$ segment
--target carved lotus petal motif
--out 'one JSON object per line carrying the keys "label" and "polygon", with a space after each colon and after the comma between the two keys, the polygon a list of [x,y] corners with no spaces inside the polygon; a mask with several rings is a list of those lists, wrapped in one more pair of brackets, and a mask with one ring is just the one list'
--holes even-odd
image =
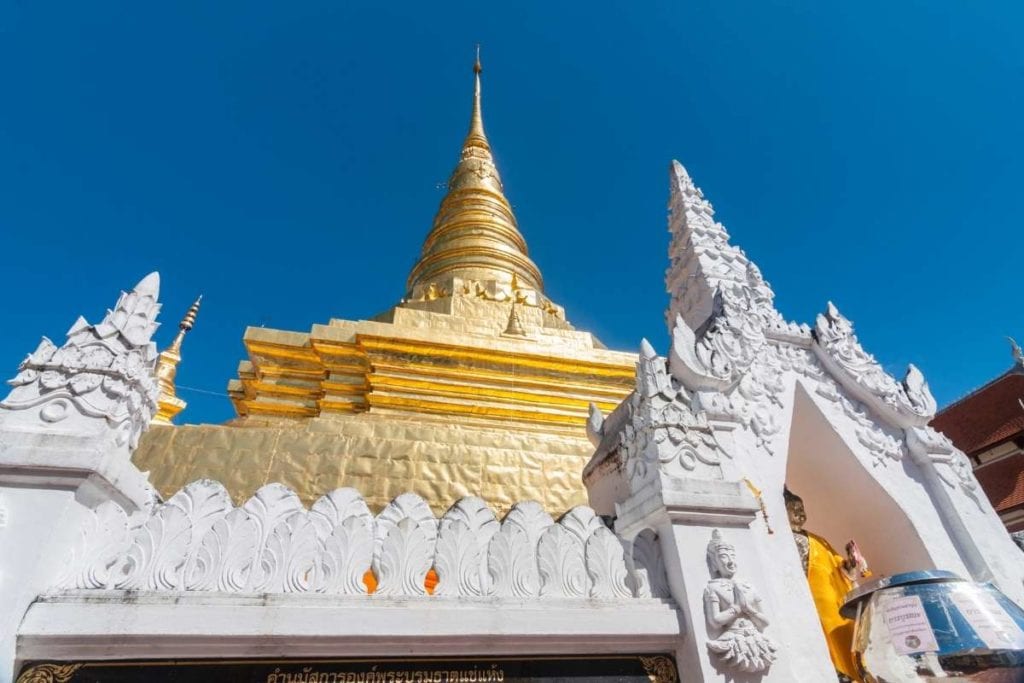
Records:
{"label": "carved lotus petal motif", "polygon": [[268,585],[273,579],[272,573],[279,567],[267,554],[269,537],[279,524],[291,518],[298,513],[307,514],[296,494],[285,486],[276,483],[263,486],[244,504],[243,508],[255,525],[258,535],[253,549],[255,554],[248,577],[249,587]]}
{"label": "carved lotus petal motif", "polygon": [[68,380],[67,376],[61,372],[53,370],[48,370],[41,373],[39,380],[42,387],[46,389],[56,389],[64,386],[67,384]]}
{"label": "carved lotus petal motif", "polygon": [[508,523],[519,527],[526,533],[526,537],[532,549],[536,548],[540,536],[547,527],[554,523],[551,517],[537,501],[523,501],[515,504],[506,516],[502,524],[502,529]]}
{"label": "carved lotus petal motif", "polygon": [[[255,537],[255,529],[245,513],[239,509],[234,509],[213,524],[210,530],[202,537],[191,562],[187,563],[182,572],[186,590],[213,590],[222,585],[228,585],[235,582],[236,576],[232,576],[225,584],[219,584],[229,546],[229,538],[236,529],[243,525]],[[244,581],[237,581],[238,585],[242,585]],[[236,541],[241,533],[235,536]]]}
{"label": "carved lotus petal motif", "polygon": [[157,288],[148,288],[154,273],[139,283],[136,290],[122,295],[113,311],[109,312],[102,322],[96,326],[97,333],[104,339],[118,332],[132,345],[140,346],[148,342],[156,326],[155,319],[161,306],[156,302]]}
{"label": "carved lotus petal motif", "polygon": [[443,519],[439,533],[435,558],[435,568],[439,579],[434,595],[449,596],[480,596],[485,594],[482,577],[482,549],[475,535],[466,523],[458,519]]}
{"label": "carved lotus petal motif", "polygon": [[81,394],[89,392],[97,388],[103,380],[103,376],[98,374],[84,372],[72,376],[70,380],[70,386],[73,392],[77,394]]}
{"label": "carved lotus petal motif", "polygon": [[104,369],[108,368],[113,359],[113,352],[102,346],[94,345],[84,349],[81,360],[83,367],[90,370]]}
{"label": "carved lotus petal motif", "polygon": [[259,527],[264,539],[275,526],[295,513],[304,510],[300,500],[294,492],[282,484],[273,483],[262,486],[243,506],[246,512],[252,517]]}
{"label": "carved lotus petal motif", "polygon": [[243,508],[237,508],[229,513],[224,520],[217,522],[204,540],[200,554],[200,562],[217,571],[217,589],[230,592],[245,592],[249,590],[251,576],[263,542],[259,522]]}
{"label": "carved lotus petal motif", "polygon": [[520,525],[510,522],[507,517],[500,529],[492,538],[488,551],[488,565],[493,587],[493,595],[500,597],[532,597],[538,595],[539,581],[536,557],[537,544],[531,542],[526,531]]}
{"label": "carved lotus petal motif", "polygon": [[376,518],[376,540],[375,557],[379,557],[384,539],[394,526],[404,519],[411,519],[418,525],[430,547],[436,542],[437,532],[437,521],[431,509],[421,497],[413,493],[403,493],[390,502]]}
{"label": "carved lotus petal motif", "polygon": [[324,566],[325,578],[324,591],[328,593],[348,595],[362,595],[368,591],[362,577],[371,569],[373,550],[373,520],[355,513],[333,529],[324,544]]}
{"label": "carved lotus petal motif", "polygon": [[593,509],[587,506],[576,506],[564,514],[559,520],[558,524],[574,535],[581,544],[586,542],[596,530],[606,528],[601,520],[595,513]]}
{"label": "carved lotus petal motif", "polygon": [[68,572],[57,585],[80,589],[110,589],[121,577],[117,575],[121,568],[119,562],[124,556],[133,541],[129,532],[127,516],[122,508],[112,501],[106,501],[98,506],[88,517],[79,544],[69,565]]}
{"label": "carved lotus petal motif", "polygon": [[8,381],[8,384],[12,386],[21,386],[33,383],[39,377],[39,373],[37,370],[29,368],[25,368],[18,373],[15,377]]}
{"label": "carved lotus petal motif", "polygon": [[494,533],[498,531],[500,526],[493,512],[481,498],[474,496],[469,496],[459,499],[445,514],[443,520],[462,520],[477,537],[482,547],[486,547]]}
{"label": "carved lotus petal motif", "polygon": [[124,369],[124,374],[131,380],[136,380],[146,369],[146,365],[140,353],[134,350],[125,356]]}
{"label": "carved lotus petal motif", "polygon": [[78,346],[72,345],[67,345],[56,351],[53,357],[53,364],[59,365],[70,370],[78,370],[84,367],[82,356],[82,351]]}
{"label": "carved lotus petal motif", "polygon": [[320,538],[325,539],[332,531],[336,527],[352,517],[358,517],[372,522],[372,515],[361,494],[355,488],[339,488],[323,496],[316,501],[310,511],[310,519],[317,528]]}
{"label": "carved lotus petal motif", "polygon": [[43,337],[37,349],[26,358],[24,364],[38,366],[50,362],[57,349],[57,348],[47,337]]}
{"label": "carved lotus petal motif", "polygon": [[573,534],[560,525],[553,525],[542,534],[538,548],[538,561],[540,580],[540,597],[584,597],[587,591],[587,574],[584,564],[583,543]]}
{"label": "carved lotus petal motif", "polygon": [[[112,396],[118,398],[126,397],[129,392],[129,386],[125,381],[117,377],[111,376],[107,376],[103,381],[103,388]],[[137,398],[133,398],[130,405],[135,406],[139,405]]]}
{"label": "carved lotus petal motif", "polygon": [[267,540],[267,546],[261,555],[259,578],[254,581],[252,590],[258,592],[306,592],[319,590],[323,586],[322,546],[317,536],[317,532],[306,511],[302,510],[276,525]]}
{"label": "carved lotus petal motif", "polygon": [[118,587],[163,590],[173,590],[179,586],[179,575],[184,564],[192,532],[188,516],[179,506],[161,506],[151,518],[137,531],[125,565],[126,576],[118,583]]}
{"label": "carved lotus petal motif", "polygon": [[[493,513],[483,500],[477,497],[463,497],[445,513],[440,524],[436,565],[440,581],[435,593],[441,595],[487,595],[491,590],[489,573],[487,567],[487,549],[491,539],[498,530],[499,525]],[[451,528],[457,522],[466,527]],[[445,571],[453,579],[446,580]],[[475,565],[466,565],[475,561]],[[454,577],[459,577],[456,584]]]}
{"label": "carved lotus petal motif", "polygon": [[627,572],[623,548],[618,538],[607,528],[603,527],[596,530],[586,543],[585,550],[586,570],[591,580],[590,597],[611,599],[633,597],[626,582]]}
{"label": "carved lotus petal motif", "polygon": [[185,550],[185,560],[179,583],[176,588],[180,590],[186,589],[191,577],[195,572],[202,541],[217,522],[223,519],[233,508],[229,494],[221,483],[206,479],[202,479],[191,483],[174,495],[165,505],[179,507],[185,514],[192,532],[188,546]]}
{"label": "carved lotus petal motif", "polygon": [[374,571],[379,580],[376,593],[381,595],[426,596],[425,579],[431,565],[432,546],[422,528],[414,519],[407,517],[390,527],[382,543],[380,553],[374,557]]}

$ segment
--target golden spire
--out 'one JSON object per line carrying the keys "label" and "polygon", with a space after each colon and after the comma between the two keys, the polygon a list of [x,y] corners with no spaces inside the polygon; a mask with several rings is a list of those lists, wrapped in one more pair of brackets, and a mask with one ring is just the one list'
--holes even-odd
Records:
{"label": "golden spire", "polygon": [[156,366],[155,373],[160,390],[160,395],[158,399],[158,410],[151,422],[155,424],[172,424],[173,418],[183,410],[187,404],[184,400],[176,396],[175,381],[177,367],[181,359],[181,347],[185,336],[194,326],[201,303],[202,295],[200,295],[188,310],[179,325],[179,331],[173,341],[160,355]]}
{"label": "golden spire", "polygon": [[539,270],[528,256],[525,240],[519,231],[512,209],[503,192],[503,188],[484,129],[481,102],[481,66],[478,49],[473,69],[475,83],[473,104],[469,129],[462,148],[460,159],[448,182],[448,192],[442,201],[434,220],[432,229],[425,241],[420,258],[410,274],[407,285],[409,298],[415,298],[420,294],[419,289],[428,287],[432,283],[455,276],[470,280],[509,282],[514,275],[522,287],[543,291],[543,282]]}
{"label": "golden spire", "polygon": [[482,70],[479,45],[476,47],[476,59],[473,67],[475,84],[474,91],[474,97],[469,130],[464,144],[464,148],[471,145],[490,150],[483,126],[481,103],[481,76]]}

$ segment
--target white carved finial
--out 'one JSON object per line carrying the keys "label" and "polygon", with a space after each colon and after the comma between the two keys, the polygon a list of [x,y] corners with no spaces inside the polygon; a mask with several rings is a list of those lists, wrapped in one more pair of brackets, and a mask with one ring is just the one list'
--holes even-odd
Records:
{"label": "white carved finial", "polygon": [[157,302],[159,294],[159,273],[152,272],[141,280],[131,292],[122,293],[113,311],[109,311],[101,323],[95,326],[96,331],[103,339],[119,331],[132,344],[138,346],[148,343],[157,327],[156,319],[160,306]]}
{"label": "white carved finial", "polygon": [[8,382],[15,388],[0,404],[0,416],[8,426],[23,425],[30,428],[56,428],[65,433],[77,433],[83,436],[102,436],[105,430],[111,436],[116,446],[133,450],[141,434],[147,427],[156,408],[158,389],[152,373],[157,354],[151,338],[157,326],[159,277],[155,272],[143,278],[132,292],[122,293],[115,307],[95,327],[80,316],[70,330],[65,344],[59,348],[45,338],[20,366],[18,375]]}
{"label": "white carved finial", "polygon": [[647,340],[642,339],[639,359],[636,365],[636,378],[637,392],[641,397],[649,398],[662,393],[667,396],[674,394],[669,377],[666,363],[664,359],[659,357]]}
{"label": "white carved finial", "polygon": [[[666,275],[666,288],[671,297],[666,320],[670,330],[679,314],[694,331],[706,326],[709,317],[729,316],[729,327],[753,328],[777,325],[782,320],[773,305],[773,293],[757,268],[738,247],[731,245],[729,235],[723,225],[715,220],[713,207],[679,162],[673,161],[670,176],[670,203],[669,230],[672,236],[669,251],[670,265]],[[723,300],[718,315],[713,311],[716,294],[720,289]]]}
{"label": "white carved finial", "polygon": [[908,364],[908,369],[903,381],[903,386],[908,398],[920,413],[929,415],[934,414],[937,408],[937,403],[922,372],[914,364]]}
{"label": "white carved finial", "polygon": [[1016,365],[1024,367],[1024,352],[1022,352],[1021,348],[1017,343],[1013,337],[1007,337],[1011,346],[1011,351]]}
{"label": "white carved finial", "polygon": [[773,306],[774,293],[757,268],[742,250],[730,244],[729,236],[723,225],[714,219],[714,210],[680,163],[672,162],[669,228],[672,238],[669,250],[670,266],[666,274],[666,287],[671,297],[666,319],[673,337],[672,372],[689,389],[721,390],[738,382],[761,352],[769,330],[789,329]]}

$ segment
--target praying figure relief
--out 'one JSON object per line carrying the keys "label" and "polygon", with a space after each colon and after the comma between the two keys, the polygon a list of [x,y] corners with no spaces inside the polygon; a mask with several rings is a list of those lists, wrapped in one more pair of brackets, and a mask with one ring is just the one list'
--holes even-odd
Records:
{"label": "praying figure relief", "polygon": [[708,650],[724,664],[746,672],[756,673],[767,671],[776,658],[777,645],[762,632],[769,622],[762,609],[761,600],[750,583],[735,579],[736,567],[735,549],[733,545],[723,540],[718,530],[714,530],[707,551],[707,560],[711,576],[703,596],[709,635],[719,634],[716,638],[707,642]]}

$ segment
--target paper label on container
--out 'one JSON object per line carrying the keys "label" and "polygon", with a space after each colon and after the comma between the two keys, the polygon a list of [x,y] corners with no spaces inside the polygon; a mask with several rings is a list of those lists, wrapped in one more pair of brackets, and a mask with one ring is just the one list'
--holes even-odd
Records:
{"label": "paper label on container", "polygon": [[950,595],[952,601],[980,639],[991,649],[1024,649],[1024,632],[992,595],[986,592],[973,591],[969,593],[963,592],[955,592]]}
{"label": "paper label on container", "polygon": [[891,598],[880,602],[884,620],[892,643],[898,653],[904,655],[930,651],[935,651],[939,649],[934,632],[931,627],[922,602],[919,596],[912,595]]}

